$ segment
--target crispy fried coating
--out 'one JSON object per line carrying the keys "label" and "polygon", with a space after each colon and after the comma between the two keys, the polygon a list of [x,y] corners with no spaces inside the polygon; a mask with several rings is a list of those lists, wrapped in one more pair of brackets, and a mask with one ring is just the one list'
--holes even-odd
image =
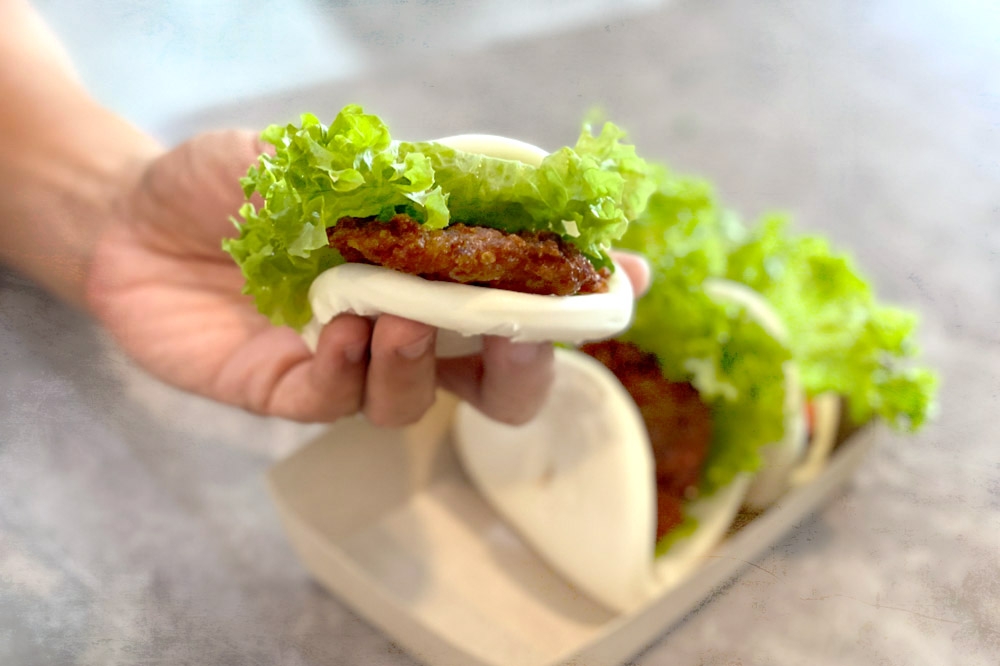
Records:
{"label": "crispy fried coating", "polygon": [[372,219],[344,218],[328,230],[329,243],[349,262],[373,264],[434,280],[456,282],[533,294],[565,296],[581,293],[607,292],[608,270],[597,271],[588,259],[573,246],[551,232],[523,232],[512,234],[491,228],[454,223],[443,229],[427,229],[407,215],[396,215],[385,223]]}
{"label": "crispy fried coating", "polygon": [[633,344],[611,340],[584,345],[581,350],[594,357],[611,370],[628,391],[639,408],[648,431],[654,454],[657,485],[657,540],[682,522],[683,502],[697,487],[711,438],[712,429],[710,408],[701,401],[697,390],[688,383],[672,382],[663,377],[656,355],[643,351]]}

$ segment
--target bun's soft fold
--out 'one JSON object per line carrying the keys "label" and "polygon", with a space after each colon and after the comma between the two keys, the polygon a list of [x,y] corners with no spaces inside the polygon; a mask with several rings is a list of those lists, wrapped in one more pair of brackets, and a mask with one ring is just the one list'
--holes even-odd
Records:
{"label": "bun's soft fold", "polygon": [[491,420],[464,402],[458,406],[453,428],[456,446],[465,470],[486,500],[549,564],[580,589],[610,607],[625,612],[645,600],[651,592],[655,530],[654,467],[644,423],[634,402],[612,373],[596,360],[580,353],[559,349],[556,354],[554,386],[537,416],[525,426],[511,426]]}
{"label": "bun's soft fold", "polygon": [[482,154],[502,159],[515,160],[534,166],[539,166],[548,153],[540,147],[519,140],[495,135],[481,134],[464,134],[439,139],[434,142],[465,152]]}
{"label": "bun's soft fold", "polygon": [[482,335],[496,335],[510,338],[518,342],[544,342],[555,341],[574,344],[613,336],[627,327],[632,313],[633,296],[631,285],[624,271],[619,268],[610,276],[606,293],[559,297],[520,293],[503,290],[445,282],[437,282],[375,266],[360,264],[342,264],[321,274],[310,288],[309,297],[314,316],[301,332],[304,340],[314,351],[323,326],[339,314],[347,312],[363,316],[390,314],[439,327],[437,352],[440,357],[462,356],[479,352]]}
{"label": "bun's soft fold", "polygon": [[612,372],[592,357],[574,351],[557,350],[555,380],[550,396],[535,419],[521,427],[494,422],[466,404],[459,405],[453,427],[455,442],[463,466],[482,495],[540,556],[569,581],[596,600],[616,611],[629,612],[681,581],[722,538],[739,509],[751,477],[743,474],[711,495],[688,504],[688,513],[699,522],[692,534],[677,540],[663,557],[655,558],[656,484],[652,451],[643,418],[631,397]]}

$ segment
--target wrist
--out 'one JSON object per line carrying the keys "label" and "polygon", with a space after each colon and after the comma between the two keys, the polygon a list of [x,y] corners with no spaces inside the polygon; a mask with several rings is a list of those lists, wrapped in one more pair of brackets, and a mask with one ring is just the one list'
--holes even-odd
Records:
{"label": "wrist", "polygon": [[139,181],[147,163],[161,150],[154,141],[90,100],[85,98],[68,114],[64,106],[56,118],[43,113],[2,138],[5,154],[11,157],[0,165],[0,181],[13,185],[0,205],[1,229],[0,260],[41,285],[63,300],[78,307],[84,306],[86,284],[95,247],[108,228],[123,221],[122,204]]}
{"label": "wrist", "polygon": [[0,182],[5,186],[0,201],[0,262],[31,278],[71,304],[82,305],[86,278],[95,244],[107,226],[118,219],[116,202],[122,199],[150,158],[160,150],[153,140],[95,102],[80,83],[51,33],[23,0],[19,2],[0,2],[0,60],[13,66],[0,68],[0,137]]}

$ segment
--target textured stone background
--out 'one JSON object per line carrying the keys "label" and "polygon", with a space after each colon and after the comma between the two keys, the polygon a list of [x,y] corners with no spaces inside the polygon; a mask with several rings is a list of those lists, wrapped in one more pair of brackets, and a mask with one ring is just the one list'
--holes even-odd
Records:
{"label": "textured stone background", "polygon": [[[328,116],[346,102],[359,102],[388,119],[398,137],[421,138],[470,131],[510,134],[551,148],[573,140],[581,116],[596,103],[630,131],[645,153],[714,179],[726,202],[749,217],[776,206],[853,250],[884,298],[923,312],[922,343],[943,378],[940,417],[923,434],[907,439],[886,434],[845,494],[802,524],[687,619],[634,659],[636,664],[1000,664],[1000,292],[1000,15],[992,2],[901,2],[630,2],[623,11],[600,3],[547,2],[528,7],[487,3],[287,3],[281,15],[252,2],[238,15],[179,1],[154,12],[126,2],[97,3],[88,11],[50,0],[38,4],[68,42],[89,84],[110,104],[170,142],[205,128],[284,121],[307,109]],[[284,540],[264,487],[263,471],[318,430],[246,415],[164,387],[130,366],[89,322],[18,277],[0,271],[0,663],[7,664],[412,664],[405,654],[308,579]]]}

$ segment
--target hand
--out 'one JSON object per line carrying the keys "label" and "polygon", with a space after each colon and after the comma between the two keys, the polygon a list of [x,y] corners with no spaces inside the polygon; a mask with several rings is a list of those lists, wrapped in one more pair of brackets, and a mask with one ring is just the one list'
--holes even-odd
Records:
{"label": "hand", "polygon": [[[116,220],[98,240],[86,285],[88,306],[127,352],[154,375],[181,388],[255,412],[305,421],[329,421],[361,411],[376,425],[397,426],[414,422],[432,405],[436,385],[445,387],[499,420],[516,423],[530,419],[548,389],[552,373],[552,345],[516,344],[501,338],[487,338],[481,357],[437,362],[434,356],[434,328],[386,314],[373,324],[360,316],[340,315],[323,329],[315,356],[292,329],[272,326],[241,292],[243,278],[236,264],[219,248],[223,238],[237,233],[229,220],[244,200],[237,182],[264,148],[254,134],[235,131],[203,135],[151,161],[140,179],[118,200]],[[648,281],[648,271],[641,259],[625,255],[619,258],[640,292]]]}

